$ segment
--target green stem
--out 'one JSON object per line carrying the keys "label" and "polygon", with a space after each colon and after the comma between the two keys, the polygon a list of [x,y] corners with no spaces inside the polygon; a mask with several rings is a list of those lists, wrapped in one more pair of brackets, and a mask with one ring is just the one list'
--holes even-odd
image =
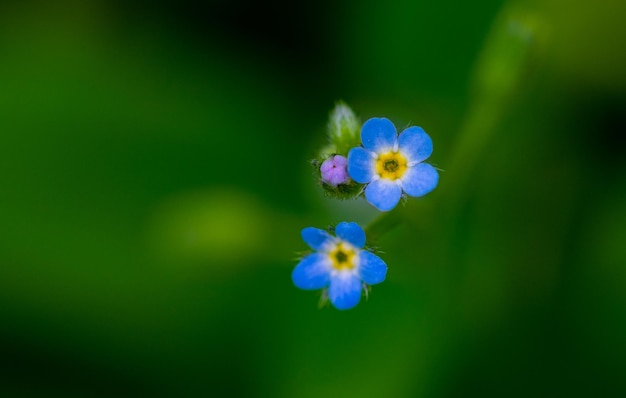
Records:
{"label": "green stem", "polygon": [[365,228],[366,236],[370,242],[377,242],[380,237],[400,224],[404,219],[401,211],[393,211],[386,213],[384,213],[378,217],[367,226]]}

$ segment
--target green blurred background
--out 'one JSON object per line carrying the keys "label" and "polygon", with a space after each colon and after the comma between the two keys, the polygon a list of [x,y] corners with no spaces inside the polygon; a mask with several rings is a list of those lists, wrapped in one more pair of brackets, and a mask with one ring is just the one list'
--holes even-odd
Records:
{"label": "green blurred background", "polygon": [[[467,397],[623,396],[626,391],[626,41],[626,2],[569,0],[456,2],[324,0],[309,4],[239,0],[166,2],[82,1],[0,2],[0,396]],[[342,98],[364,119],[384,115],[401,127],[411,124],[423,126],[434,140],[435,152],[429,161],[443,169],[438,189],[392,213],[398,225],[380,232],[377,242],[389,267],[387,281],[375,287],[368,301],[347,312],[317,308],[319,293],[296,290],[289,279],[298,253],[306,248],[298,233],[305,226],[321,227],[344,220],[368,224],[378,213],[362,201],[337,202],[324,197],[315,183],[308,162],[323,143],[328,111]]]}

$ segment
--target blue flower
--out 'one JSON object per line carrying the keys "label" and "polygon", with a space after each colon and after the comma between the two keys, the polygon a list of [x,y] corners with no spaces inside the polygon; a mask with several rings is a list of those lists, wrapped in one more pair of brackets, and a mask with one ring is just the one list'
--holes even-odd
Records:
{"label": "blue flower", "polygon": [[388,266],[377,256],[363,248],[366,241],[365,233],[359,225],[353,222],[340,222],[335,229],[335,237],[323,230],[311,227],[303,229],[301,234],[303,239],[315,252],[303,258],[292,272],[292,280],[297,287],[308,290],[323,289],[328,288],[328,294],[330,301],[337,309],[342,310],[350,309],[357,305],[360,299],[362,290],[366,286],[384,282]]}
{"label": "blue flower", "polygon": [[425,195],[434,189],[438,182],[438,173],[434,167],[429,164],[421,163],[430,156],[433,149],[432,140],[421,127],[414,126],[406,129],[398,136],[396,129],[392,122],[385,118],[371,118],[363,124],[361,131],[361,138],[363,146],[351,149],[348,155],[348,172],[351,178],[360,184],[367,184],[364,192],[366,200],[381,211],[389,211],[396,206],[403,194],[415,197]]}

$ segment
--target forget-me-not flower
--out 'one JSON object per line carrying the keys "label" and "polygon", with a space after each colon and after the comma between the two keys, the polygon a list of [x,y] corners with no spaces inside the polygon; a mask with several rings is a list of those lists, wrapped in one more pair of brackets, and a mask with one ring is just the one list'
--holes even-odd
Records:
{"label": "forget-me-not flower", "polygon": [[360,184],[367,184],[364,192],[366,200],[381,211],[389,211],[397,205],[403,194],[416,197],[427,194],[435,188],[438,182],[438,173],[434,167],[429,164],[423,162],[431,155],[433,148],[432,140],[421,127],[414,126],[406,129],[398,136],[396,129],[392,122],[386,118],[371,118],[363,124],[361,131],[361,138],[363,146],[351,149],[348,155],[348,172],[351,178]]}
{"label": "forget-me-not flower", "polygon": [[302,289],[312,290],[328,288],[328,296],[331,302],[337,309],[344,310],[352,308],[357,305],[360,299],[362,290],[366,285],[371,285],[383,282],[386,276],[387,267],[383,260],[364,248],[366,240],[365,232],[359,225],[353,222],[341,222],[335,227],[335,237],[321,229],[310,227],[303,229],[301,234],[303,239],[315,252],[303,258],[292,272],[292,279],[295,285]]}

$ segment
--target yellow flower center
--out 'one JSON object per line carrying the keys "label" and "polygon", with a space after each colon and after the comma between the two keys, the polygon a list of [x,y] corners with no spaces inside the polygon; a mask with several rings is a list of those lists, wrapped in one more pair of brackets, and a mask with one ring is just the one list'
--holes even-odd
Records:
{"label": "yellow flower center", "polygon": [[356,254],[355,250],[342,243],[340,243],[335,246],[335,248],[329,252],[329,256],[332,262],[333,269],[341,270],[351,269],[355,267],[354,261]]}
{"label": "yellow flower center", "polygon": [[397,152],[388,152],[379,156],[376,162],[376,170],[379,176],[384,179],[395,180],[401,178],[407,169],[407,162],[405,157],[401,154]]}

